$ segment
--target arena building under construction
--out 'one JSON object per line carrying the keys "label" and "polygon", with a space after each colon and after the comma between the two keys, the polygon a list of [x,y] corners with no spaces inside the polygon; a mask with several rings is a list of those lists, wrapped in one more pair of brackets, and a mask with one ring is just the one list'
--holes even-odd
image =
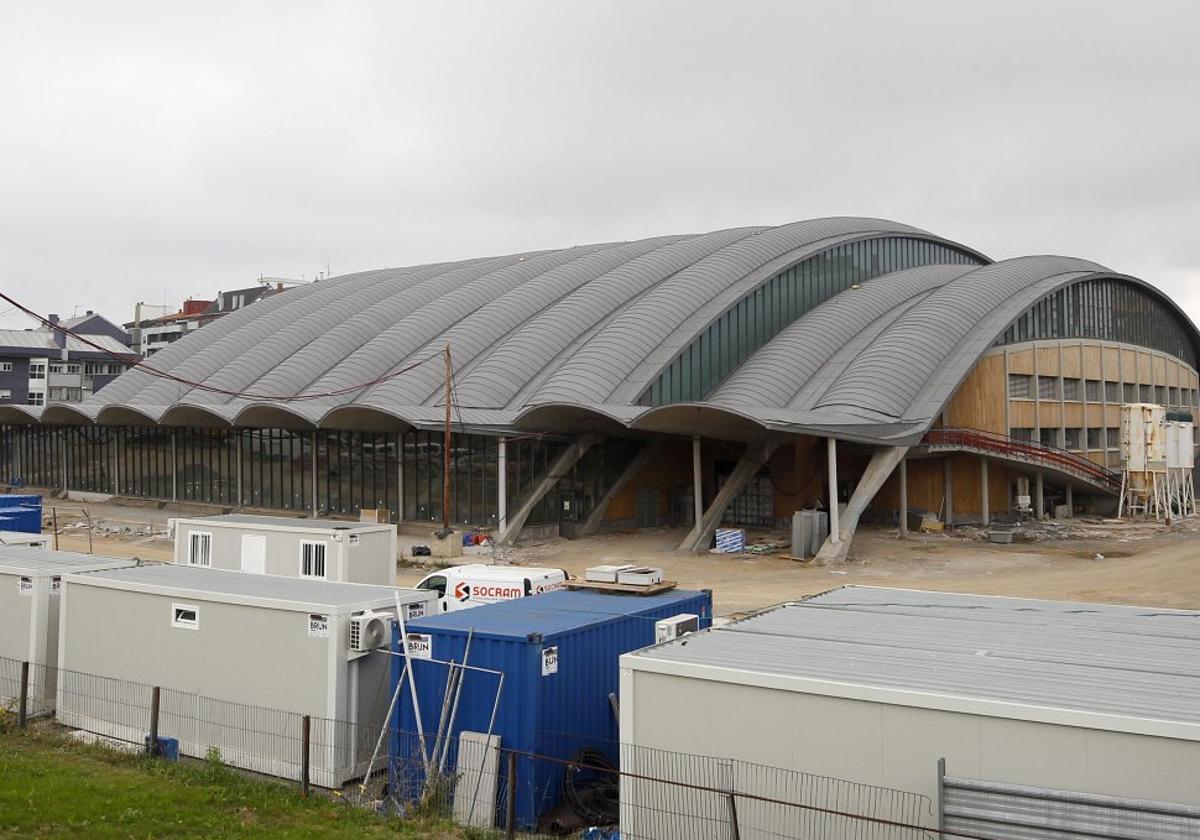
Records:
{"label": "arena building under construction", "polygon": [[452,361],[451,521],[494,528],[505,541],[533,528],[571,536],[617,527],[688,526],[681,548],[706,548],[719,523],[769,527],[804,507],[844,504],[826,553],[843,553],[861,516],[894,523],[904,510],[933,511],[950,524],[1011,511],[1019,479],[1029,480],[1038,510],[1102,508],[1116,500],[1119,406],[1152,401],[1183,415],[1197,410],[1198,330],[1176,304],[1148,283],[1076,257],[1035,256],[993,261],[978,251],[909,225],[871,218],[826,218],[772,227],[753,227],[356,273],[278,293],[184,338],[81,404],[0,407],[3,436],[0,469],[30,485],[119,495],[326,514],[390,508],[394,521],[441,521],[446,401],[444,350]]}

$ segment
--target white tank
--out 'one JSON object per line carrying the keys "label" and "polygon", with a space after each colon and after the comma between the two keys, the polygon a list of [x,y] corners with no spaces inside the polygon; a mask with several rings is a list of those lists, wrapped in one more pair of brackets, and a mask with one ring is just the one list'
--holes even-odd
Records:
{"label": "white tank", "polygon": [[1166,421],[1164,431],[1168,469],[1182,469],[1180,440],[1182,424],[1176,421]]}
{"label": "white tank", "polygon": [[1120,421],[1120,441],[1121,461],[1123,468],[1133,472],[1140,472],[1145,470],[1146,458],[1144,427],[1142,420],[1142,406],[1138,404],[1123,404],[1121,408]]}
{"label": "white tank", "polygon": [[1179,429],[1177,443],[1178,450],[1177,457],[1179,467],[1185,469],[1194,469],[1195,463],[1195,449],[1194,445],[1195,425],[1191,422],[1178,423]]}
{"label": "white tank", "polygon": [[1165,409],[1158,405],[1134,403],[1122,405],[1120,421],[1121,459],[1123,467],[1132,472],[1151,470],[1162,470],[1166,468],[1167,455],[1166,434],[1164,429]]}
{"label": "white tank", "polygon": [[1159,470],[1166,469],[1167,451],[1165,429],[1165,420],[1166,412],[1165,407],[1158,405],[1143,406],[1143,420],[1145,424],[1147,469]]}

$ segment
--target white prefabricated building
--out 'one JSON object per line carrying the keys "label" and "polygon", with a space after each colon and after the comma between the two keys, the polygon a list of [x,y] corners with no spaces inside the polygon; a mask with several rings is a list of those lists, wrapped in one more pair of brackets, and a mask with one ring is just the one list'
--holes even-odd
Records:
{"label": "white prefabricated building", "polygon": [[132,566],[136,561],[41,549],[19,545],[0,545],[0,687],[0,706],[19,696],[20,662],[30,662],[28,708],[32,714],[53,710],[55,686],[55,670],[58,665],[60,594],[61,576],[68,573]]}
{"label": "white prefabricated building", "polygon": [[48,548],[50,539],[47,535],[24,532],[10,531],[0,531],[0,546],[7,546],[31,548]]}
{"label": "white prefabricated building", "polygon": [[[620,726],[622,743],[647,748],[742,761],[921,794],[949,828],[989,836],[1001,825],[1019,827],[1023,837],[1064,837],[1045,829],[1049,824],[1137,827],[1128,837],[1200,836],[1200,612],[967,595],[850,586],[621,657]],[[639,835],[638,789],[638,782],[622,779],[622,830]],[[737,804],[743,819],[754,819],[754,801]],[[621,769],[637,772],[636,760]]]}
{"label": "white prefabricated building", "polygon": [[63,576],[59,660],[65,670],[58,686],[58,719],[67,725],[139,744],[148,732],[151,687],[161,687],[160,737],[177,737],[182,754],[203,757],[214,746],[231,765],[288,778],[300,778],[302,716],[312,715],[311,780],[320,786],[335,787],[364,773],[390,700],[388,651],[398,599],[408,621],[433,611],[435,594],[428,591],[251,574],[173,564],[164,564]]}
{"label": "white prefabricated building", "polygon": [[397,549],[396,529],[394,525],[240,514],[229,514],[208,517],[171,519],[168,526],[174,535],[174,559],[175,563],[271,575],[318,578],[333,581],[390,586],[394,583]]}

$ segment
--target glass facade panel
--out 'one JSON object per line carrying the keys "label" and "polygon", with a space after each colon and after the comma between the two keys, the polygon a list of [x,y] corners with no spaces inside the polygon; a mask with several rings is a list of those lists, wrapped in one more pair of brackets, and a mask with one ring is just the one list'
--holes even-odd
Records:
{"label": "glass facade panel", "polygon": [[[311,433],[279,429],[250,429],[241,431],[240,454],[242,469],[241,503],[245,506],[298,511],[311,511],[312,461]],[[317,511],[327,513],[335,510],[325,506]]]}
{"label": "glass facade panel", "polygon": [[175,431],[177,466],[177,491],[179,499],[204,503],[237,505],[237,433],[231,430],[213,430],[180,428]]}
{"label": "glass facade panel", "polygon": [[113,429],[117,447],[117,481],[120,495],[172,500],[173,475],[172,430],[155,427],[122,427]]}
{"label": "glass facade panel", "polygon": [[1009,374],[1008,383],[1009,397],[1015,399],[1032,399],[1032,377],[1028,375],[1018,374]]}
{"label": "glass facade panel", "polygon": [[940,244],[915,239],[891,237],[841,245],[811,257],[769,279],[712,322],[707,329],[673,359],[638,398],[638,405],[652,405],[701,400],[740,364],[790,324],[821,303],[857,283],[898,270],[932,264],[979,264],[975,257]]}
{"label": "glass facade panel", "polygon": [[1038,376],[1038,398],[1042,400],[1059,400],[1059,378],[1051,376]]}
{"label": "glass facade panel", "polygon": [[1194,368],[1197,362],[1196,351],[1188,330],[1171,307],[1137,286],[1117,279],[1088,279],[1062,289],[1035,304],[1019,316],[996,343],[1000,345],[1019,343],[1032,340],[1067,338],[1087,338],[1122,342],[1156,349],[1176,357]]}

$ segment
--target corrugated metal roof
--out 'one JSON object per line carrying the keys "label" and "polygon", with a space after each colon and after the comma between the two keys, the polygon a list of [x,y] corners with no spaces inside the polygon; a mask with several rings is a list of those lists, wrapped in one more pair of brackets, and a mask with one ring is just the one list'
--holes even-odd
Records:
{"label": "corrugated metal roof", "polygon": [[[56,343],[54,334],[47,330],[0,330],[0,348],[10,348],[41,351],[45,351],[48,356],[54,356],[62,350]],[[85,338],[102,349],[98,349],[72,336],[66,336],[66,348],[69,354],[91,354],[102,356],[105,351],[127,357],[132,355],[130,348],[108,335],[89,335]]]}
{"label": "corrugated metal roof", "polygon": [[[185,386],[134,368],[79,406],[50,406],[43,415],[19,406],[0,406],[0,422],[160,422],[165,424],[392,430],[443,423],[442,349],[452,346],[461,421],[473,430],[551,432],[597,425],[716,437],[776,432],[838,436],[872,443],[915,444],[982,353],[1020,312],[1065,285],[1094,275],[1116,278],[1170,301],[1146,284],[1083,260],[1049,256],[1020,258],[981,266],[936,265],[884,275],[835,296],[776,334],[701,402],[652,408],[636,404],[647,386],[716,319],[779,272],[835,246],[867,239],[914,238],[949,246],[985,264],[984,255],[909,225],[873,218],[835,217],[768,227],[750,227],[357,273],[287,290],[228,314],[154,355],[153,365],[179,378],[241,394],[237,397]],[[1199,346],[1200,336],[1172,303]]]}
{"label": "corrugated metal roof", "polygon": [[126,559],[110,558],[94,555],[29,547],[21,545],[0,545],[0,571],[30,575],[59,575],[68,573],[134,565],[135,561]]}
{"label": "corrugated metal roof", "polygon": [[1159,294],[1137,279],[1116,275],[1096,263],[1069,257],[1041,256],[1011,259],[984,266],[931,265],[883,275],[833,297],[782,330],[722,383],[704,403],[662,406],[646,411],[631,422],[632,428],[695,434],[722,427],[733,415],[753,422],[758,429],[834,436],[877,443],[916,444],[982,354],[1021,312],[1061,287],[1097,275],[1113,277]]}
{"label": "corrugated metal roof", "polygon": [[231,525],[268,526],[301,530],[324,531],[335,530],[366,531],[389,527],[377,523],[277,516],[242,514],[223,514],[203,517],[180,517],[179,520],[191,523],[209,523]]}
{"label": "corrugated metal roof", "polygon": [[[438,355],[446,344],[453,346],[460,404],[487,413],[480,425],[511,428],[527,406],[557,403],[610,406],[622,424],[643,410],[631,404],[668,358],[718,315],[779,270],[830,247],[863,238],[905,236],[945,242],[920,228],[880,219],[837,217],[770,227],[740,228],[693,236],[671,236],[355,274],[287,291],[227,316],[156,354],[155,366],[215,388],[260,395],[233,398],[209,391],[190,390],[137,370],[110,385],[86,404],[109,410],[108,423],[128,409],[155,421],[185,407],[222,424],[276,422],[285,414],[309,425],[343,425],[345,411],[374,413],[376,422],[419,425],[442,403],[442,371],[435,361],[360,390],[335,397],[315,396],[373,381]],[[279,403],[275,395],[313,397],[302,402]]]}
{"label": "corrugated metal roof", "polygon": [[530,598],[520,598],[424,618],[414,622],[409,629],[424,632],[431,630],[468,632],[473,629],[477,635],[522,639],[532,633],[540,633],[546,637],[614,620],[656,611],[693,600],[703,593],[678,589],[654,596],[622,596],[581,591],[557,590]]}
{"label": "corrugated metal roof", "polygon": [[247,598],[271,600],[292,604],[319,604],[337,607],[351,607],[383,601],[393,601],[395,592],[402,592],[402,602],[409,600],[414,590],[360,584],[264,575],[172,564],[157,564],[90,572],[79,582],[117,588],[136,589],[140,587],[186,591],[196,596],[209,595],[214,600]]}
{"label": "corrugated metal roof", "polygon": [[901,690],[927,696],[947,696],[1200,725],[1200,612],[850,586],[688,638],[686,644],[670,643],[636,653],[638,658],[856,686]]}

